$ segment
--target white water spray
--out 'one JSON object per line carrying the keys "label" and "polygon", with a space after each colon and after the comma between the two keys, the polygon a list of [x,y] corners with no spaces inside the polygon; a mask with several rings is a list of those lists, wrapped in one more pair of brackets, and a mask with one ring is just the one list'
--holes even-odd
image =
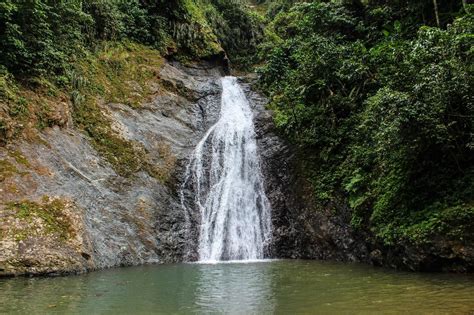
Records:
{"label": "white water spray", "polygon": [[[195,148],[187,168],[183,187],[191,181],[194,188],[194,203],[201,215],[201,223],[199,231],[199,261],[241,260],[264,259],[264,250],[270,239],[271,231],[270,205],[264,191],[263,182],[258,154],[252,115],[250,104],[235,77],[223,77],[222,82],[222,92],[220,117],[216,124],[211,127]],[[184,208],[184,198],[182,193],[182,202]]]}

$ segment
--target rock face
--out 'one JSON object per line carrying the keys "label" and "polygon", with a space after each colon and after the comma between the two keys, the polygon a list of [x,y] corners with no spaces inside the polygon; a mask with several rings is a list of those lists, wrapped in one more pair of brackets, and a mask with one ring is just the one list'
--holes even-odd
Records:
{"label": "rock face", "polygon": [[[149,263],[176,261],[182,258],[186,242],[184,220],[176,187],[177,177],[182,173],[186,158],[209,125],[215,121],[219,113],[220,98],[219,69],[209,64],[202,63],[193,67],[186,67],[172,63],[165,63],[159,75],[163,87],[153,100],[137,109],[121,104],[106,104],[103,109],[113,122],[113,128],[126,139],[139,143],[145,148],[150,159],[158,164],[167,161],[174,165],[170,180],[165,183],[145,172],[139,172],[128,178],[119,176],[113,169],[94,149],[86,135],[71,127],[63,128],[56,127],[42,132],[38,141],[18,143],[0,150],[0,275],[76,273],[101,268]],[[58,227],[69,226],[71,231],[62,231]]]}
{"label": "rock face", "polygon": [[[172,171],[167,182],[141,171],[130,177],[119,176],[108,162],[96,151],[87,137],[73,126],[70,115],[59,114],[57,119],[60,126],[43,131],[37,141],[22,142],[0,148],[0,276],[59,274],[78,273],[96,269],[137,264],[171,262],[195,259],[199,218],[196,213],[187,218],[181,206],[181,183],[189,155],[208,128],[217,120],[220,110],[220,68],[205,63],[186,67],[176,63],[165,63],[160,72],[160,85],[153,100],[135,109],[123,104],[105,104],[102,109],[112,122],[112,128],[124,138],[140,145],[146,150],[147,158],[157,165],[165,164]],[[342,261],[357,261],[413,270],[474,271],[474,247],[433,240],[433,245],[422,247],[405,244],[392,248],[386,248],[375,242],[371,236],[353,230],[350,225],[351,215],[344,199],[334,201],[322,209],[312,201],[310,185],[300,175],[296,150],[279,136],[273,123],[272,112],[264,108],[268,100],[251,89],[253,78],[242,78],[241,83],[252,105],[266,192],[272,207],[273,241],[267,252],[267,257],[318,259],[328,259]],[[191,192],[184,190],[183,196],[190,199]],[[69,111],[64,102],[64,113]]]}
{"label": "rock face", "polygon": [[265,110],[266,99],[251,89],[252,78],[249,83],[243,83],[246,92],[253,105],[255,125],[262,164],[262,169],[266,182],[266,191],[272,207],[273,243],[269,254],[271,257],[288,258],[319,259],[328,259],[346,261],[361,261],[367,256],[367,248],[350,227],[350,215],[347,208],[336,207],[337,213],[330,211],[317,211],[313,209],[309,186],[298,174],[298,164],[294,149],[279,136],[273,122],[271,110]]}

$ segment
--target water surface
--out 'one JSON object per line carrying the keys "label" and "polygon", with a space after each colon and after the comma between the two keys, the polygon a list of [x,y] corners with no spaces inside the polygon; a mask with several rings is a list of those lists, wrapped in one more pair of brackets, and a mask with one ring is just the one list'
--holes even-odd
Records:
{"label": "water surface", "polygon": [[404,273],[357,264],[345,264],[310,261],[281,261],[211,264],[176,264],[114,269],[77,276],[54,278],[21,278],[0,280],[0,313],[23,314],[65,313],[70,314],[184,314],[219,313],[242,314],[389,314],[474,314],[474,275]]}

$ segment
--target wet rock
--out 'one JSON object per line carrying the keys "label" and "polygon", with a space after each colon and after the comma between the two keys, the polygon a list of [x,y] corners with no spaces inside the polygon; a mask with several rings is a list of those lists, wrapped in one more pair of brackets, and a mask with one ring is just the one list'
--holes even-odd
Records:
{"label": "wet rock", "polygon": [[329,259],[343,261],[364,261],[368,255],[368,250],[362,236],[355,233],[350,226],[350,210],[336,203],[324,209],[318,208],[311,199],[311,189],[299,172],[298,161],[296,150],[279,136],[273,121],[273,113],[265,108],[267,100],[259,94],[253,91],[251,87],[256,77],[246,77],[241,81],[254,109],[254,118],[263,171],[265,179],[266,191],[272,207],[273,237],[273,243],[267,254],[272,257],[286,258]]}
{"label": "wet rock", "polygon": [[370,259],[372,264],[378,266],[384,265],[383,264],[383,256],[382,252],[378,249],[376,249],[370,252]]}
{"label": "wet rock", "polygon": [[381,253],[372,263],[378,265],[385,265],[394,268],[416,271],[445,272],[474,272],[474,246],[472,240],[465,240],[447,241],[443,236],[439,236],[423,244],[418,244],[410,242],[405,242],[388,247],[379,245],[373,245],[379,249],[374,250]]}

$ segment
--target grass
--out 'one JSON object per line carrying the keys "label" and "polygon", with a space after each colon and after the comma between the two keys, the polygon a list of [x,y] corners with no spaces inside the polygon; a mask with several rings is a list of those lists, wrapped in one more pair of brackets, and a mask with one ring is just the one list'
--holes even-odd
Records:
{"label": "grass", "polygon": [[11,75],[0,70],[0,145],[4,145],[17,139],[22,138],[29,140],[37,140],[37,131],[55,125],[63,126],[65,120],[58,118],[57,113],[59,111],[58,106],[62,106],[67,98],[67,91],[58,87],[46,79],[33,79],[25,83],[15,81]]}
{"label": "grass", "polygon": [[146,46],[129,42],[122,43],[110,42],[106,42],[97,53],[90,53],[84,58],[76,64],[74,69],[70,74],[70,80],[72,81],[73,91],[85,93],[85,96],[97,96],[102,98],[105,103],[122,103],[137,108],[151,94],[150,81],[158,77],[160,68],[163,64],[164,60],[159,51],[150,48]]}

